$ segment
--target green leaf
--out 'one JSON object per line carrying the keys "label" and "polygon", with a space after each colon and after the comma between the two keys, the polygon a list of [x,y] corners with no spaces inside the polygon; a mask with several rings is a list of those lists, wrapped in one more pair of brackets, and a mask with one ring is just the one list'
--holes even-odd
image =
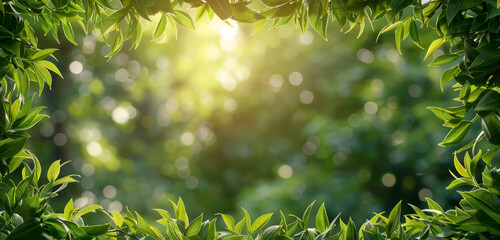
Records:
{"label": "green leaf", "polygon": [[121,32],[119,30],[117,33],[112,47],[111,50],[105,57],[109,58],[115,55],[119,52],[122,47],[123,41],[123,36]]}
{"label": "green leaf", "polygon": [[19,153],[22,149],[27,139],[27,137],[21,137],[23,138],[11,139],[12,138],[5,139],[0,141],[0,151],[2,158],[9,158],[14,156]]}
{"label": "green leaf", "polygon": [[176,205],[173,201],[169,200],[174,208],[176,218],[179,220],[183,221],[185,223],[185,227],[186,229],[189,225],[189,220],[186,211],[184,203],[180,197],[179,196],[178,202]]}
{"label": "green leaf", "polygon": [[443,91],[444,86],[450,81],[454,79],[460,72],[460,69],[456,66],[452,68],[451,68],[444,72],[442,76],[441,75],[440,84],[441,90]]}
{"label": "green leaf", "polygon": [[119,10],[114,12],[105,19],[108,21],[119,21],[128,14],[129,14],[131,7],[132,6],[127,6]]}
{"label": "green leaf", "polygon": [[243,208],[242,208],[244,215],[245,224],[246,224],[247,231],[250,235],[251,231],[251,219],[248,212]]}
{"label": "green leaf", "polygon": [[109,223],[107,224],[98,225],[84,226],[79,227],[84,231],[86,235],[91,236],[100,236],[108,232],[110,224]]}
{"label": "green leaf", "polygon": [[192,19],[189,14],[188,14],[185,12],[177,10],[175,10],[173,11],[174,15],[172,17],[180,24],[185,27],[195,30],[195,27]]}
{"label": "green leaf", "polygon": [[416,24],[416,21],[412,20],[410,24],[410,26],[409,33],[410,37],[416,46],[422,49],[424,49],[421,45],[420,39],[419,37],[418,28]]}
{"label": "green leaf", "polygon": [[322,15],[324,6],[323,8],[321,1],[320,1],[312,0],[314,1],[309,1],[309,5],[308,10],[309,20],[314,29],[325,39],[327,38],[326,34],[327,28],[328,19],[328,15]]}
{"label": "green leaf", "polygon": [[[429,198],[425,198],[427,202],[429,208],[438,212],[441,214],[444,212],[441,206],[438,204],[433,200]],[[432,213],[435,217],[437,213],[436,212],[432,212]]]}
{"label": "green leaf", "polygon": [[325,206],[325,205],[323,202],[316,215],[315,223],[316,227],[317,230],[321,233],[322,233],[326,231],[328,226],[329,226],[329,221]]}
{"label": "green leaf", "polygon": [[313,204],[314,206],[315,201],[313,201],[306,209],[303,215],[302,221],[303,223],[302,228],[305,230],[307,227],[310,214],[312,210]]}
{"label": "green leaf", "polygon": [[214,219],[210,221],[209,224],[207,232],[207,236],[206,236],[205,240],[215,240],[218,236],[218,234],[216,230],[216,220],[218,219]]}
{"label": "green leaf", "polygon": [[56,186],[63,184],[68,183],[78,182],[79,181],[73,178],[74,177],[80,177],[79,175],[75,174],[72,174],[65,176],[54,181],[53,185]]}
{"label": "green leaf", "polygon": [[252,35],[253,35],[261,31],[265,25],[267,21],[266,20],[265,18],[260,20],[259,21],[254,24],[253,23],[252,31]]}
{"label": "green leaf", "polygon": [[62,24],[63,28],[63,31],[66,37],[69,41],[75,45],[77,45],[76,41],[74,39],[74,34],[72,26],[70,22],[68,22]]}
{"label": "green leaf", "polygon": [[67,227],[63,222],[58,219],[49,219],[45,221],[44,222],[47,226],[51,235],[55,238],[58,239],[65,239],[69,232],[69,230]]}
{"label": "green leaf", "polygon": [[441,108],[432,106],[428,106],[427,109],[431,110],[437,117],[446,122],[456,119],[462,119],[467,113],[467,108],[464,106],[445,108]]}
{"label": "green leaf", "polygon": [[52,81],[52,77],[50,73],[45,67],[40,64],[34,63],[36,64],[32,65],[34,67],[35,73],[38,77],[38,79],[42,79],[44,81],[40,84],[48,83],[47,84],[51,89]]}
{"label": "green leaf", "polygon": [[480,69],[490,67],[495,67],[500,59],[500,55],[499,57],[498,51],[487,51],[480,54],[474,60],[468,67],[470,69],[474,69],[478,68]]}
{"label": "green leaf", "polygon": [[116,226],[121,227],[122,227],[123,223],[123,217],[120,213],[115,211],[111,211],[111,213],[113,217],[112,219]]}
{"label": "green leaf", "polygon": [[404,25],[399,25],[396,30],[395,35],[395,41],[397,49],[400,54],[402,54],[401,48],[401,44],[404,39]]}
{"label": "green leaf", "polygon": [[59,175],[61,166],[60,164],[60,160],[56,160],[58,161],[53,162],[49,168],[48,172],[47,173],[47,177],[48,181],[53,182],[56,180]]}
{"label": "green leaf", "polygon": [[250,233],[252,233],[256,232],[266,225],[272,216],[273,215],[272,213],[268,213],[261,216],[256,219],[251,226]]}
{"label": "green leaf", "polygon": [[196,23],[206,14],[208,14],[208,5],[205,4],[200,7],[199,7],[195,16],[195,23]]}
{"label": "green leaf", "polygon": [[76,213],[72,220],[74,220],[82,216],[91,212],[95,212],[95,210],[103,209],[102,208],[100,205],[94,204],[83,208]]}
{"label": "green leaf", "polygon": [[161,18],[154,32],[152,40],[158,39],[165,31],[167,23],[167,19],[166,15],[162,14],[161,13]]}
{"label": "green leaf", "polygon": [[151,21],[151,18],[150,20],[149,15],[146,8],[145,8],[143,0],[131,0],[132,3],[134,8],[136,11],[140,16],[148,21]]}
{"label": "green leaf", "polygon": [[471,177],[467,172],[465,168],[461,165],[455,153],[454,155],[454,166],[458,173],[463,177],[467,178],[471,178]]}
{"label": "green leaf", "polygon": [[452,62],[453,61],[455,60],[460,56],[456,54],[445,54],[447,55],[442,55],[435,58],[428,66],[437,66]]}
{"label": "green leaf", "polygon": [[73,199],[71,198],[66,205],[64,209],[64,218],[68,220],[69,220],[73,219],[71,217],[73,212],[75,208],[73,203]]}
{"label": "green leaf", "polygon": [[232,15],[232,9],[230,4],[228,0],[208,0],[206,1],[210,7],[221,20],[225,20],[231,17]]}
{"label": "green leaf", "polygon": [[389,216],[388,220],[387,229],[389,232],[389,234],[395,231],[397,227],[400,223],[401,211],[401,200],[392,210]]}
{"label": "green leaf", "polygon": [[202,214],[196,218],[190,223],[188,228],[187,229],[185,234],[184,235],[188,237],[192,236],[196,236],[200,232],[202,221],[203,223],[203,214]]}
{"label": "green leaf", "polygon": [[460,10],[463,0],[452,0],[448,2],[446,18],[447,18],[447,24],[450,25],[450,24]]}
{"label": "green leaf", "polygon": [[490,90],[488,89],[483,92],[484,94],[481,98],[477,104],[474,109],[475,112],[482,117],[483,117],[487,116],[490,112],[495,111],[499,111],[500,109],[500,93],[494,90]]}
{"label": "green leaf", "polygon": [[136,32],[134,42],[135,43],[134,48],[136,49],[139,45],[140,42],[142,38],[143,30],[142,24],[140,20],[137,20],[136,23]]}
{"label": "green leaf", "polygon": [[354,223],[352,219],[350,218],[349,217],[349,221],[346,227],[345,234],[345,240],[357,240],[356,228]]}
{"label": "green leaf", "polygon": [[11,173],[15,171],[20,165],[24,160],[30,158],[30,155],[28,154],[24,151],[20,151],[13,157],[12,158],[8,164],[9,173]]}
{"label": "green leaf", "polygon": [[40,60],[36,62],[42,65],[42,66],[55,73],[62,78],[63,78],[63,77],[58,68],[51,62],[44,60]]}
{"label": "green leaf", "polygon": [[229,236],[223,239],[226,240],[243,240],[247,238],[247,236],[243,235],[233,235]]}
{"label": "green leaf", "polygon": [[[263,15],[270,18],[288,17],[294,13],[301,6],[300,4],[299,6],[297,2],[289,2],[291,3],[286,3],[282,5],[269,9],[261,13]],[[304,10],[304,16],[301,16],[303,20],[300,23],[301,28],[303,29],[303,23],[307,24],[307,18],[305,18],[305,14],[306,12]]]}
{"label": "green leaf", "polygon": [[472,207],[483,211],[497,222],[500,222],[500,200],[498,197],[484,189],[477,189],[472,191],[466,192],[459,192]]}
{"label": "green leaf", "polygon": [[46,48],[48,49],[43,49],[37,52],[30,57],[31,60],[34,61],[44,59],[49,56],[51,56],[53,52],[57,51],[59,49],[53,48]]}
{"label": "green leaf", "polygon": [[224,223],[225,223],[228,230],[233,231],[234,229],[234,220],[232,216],[225,214],[219,213],[216,215],[220,215],[223,219]]}
{"label": "green leaf", "polygon": [[149,224],[136,212],[135,212],[137,219],[137,228],[143,235],[147,236],[147,235],[159,237],[161,238],[161,235],[157,236],[157,234]]}
{"label": "green leaf", "polygon": [[454,180],[446,187],[447,190],[452,189],[463,186],[475,186],[474,182],[471,179],[467,178],[458,178]]}
{"label": "green leaf", "polygon": [[394,23],[386,26],[378,33],[376,41],[378,42],[379,37],[384,33],[389,31],[399,26],[404,22],[402,21],[398,21]]}
{"label": "green leaf", "polygon": [[245,218],[244,218],[238,222],[234,227],[234,232],[239,233],[237,234],[241,234],[243,227],[245,224]]}
{"label": "green leaf", "polygon": [[6,240],[29,240],[42,239],[42,235],[43,229],[41,225],[41,222],[39,218],[32,218],[14,229],[5,239]]}
{"label": "green leaf", "polygon": [[490,149],[485,153],[482,156],[483,161],[488,165],[491,166],[491,162],[493,158],[496,154],[500,148],[500,144],[499,146],[496,146],[491,149]]}
{"label": "green leaf", "polygon": [[461,121],[459,125],[450,130],[450,132],[449,132],[441,143],[439,143],[439,146],[443,146],[445,147],[452,146],[460,142],[467,134],[469,130],[471,125],[471,121],[467,121],[463,120],[465,121]]}
{"label": "green leaf", "polygon": [[436,50],[447,41],[443,38],[439,38],[439,39],[434,40],[430,45],[424,58],[424,60],[432,53]]}
{"label": "green leaf", "polygon": [[169,212],[165,210],[161,209],[153,209],[157,212],[164,218],[166,219],[170,219],[171,217]]}

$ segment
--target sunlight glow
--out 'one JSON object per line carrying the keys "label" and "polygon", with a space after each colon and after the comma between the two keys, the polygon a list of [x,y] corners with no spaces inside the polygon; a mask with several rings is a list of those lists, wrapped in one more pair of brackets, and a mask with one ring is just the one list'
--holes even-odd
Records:
{"label": "sunlight glow", "polygon": [[114,109],[112,113],[112,118],[115,122],[119,124],[123,124],[127,123],[130,117],[130,115],[126,108],[122,107],[118,107]]}
{"label": "sunlight glow", "polygon": [[238,25],[235,21],[234,23],[230,23],[234,26],[232,27],[228,25],[223,26],[220,32],[221,38],[225,40],[233,40],[236,36],[238,32]]}
{"label": "sunlight glow", "polygon": [[92,156],[96,157],[101,155],[103,151],[103,149],[101,145],[97,142],[93,141],[93,142],[88,143],[86,148],[88,153]]}
{"label": "sunlight glow", "polygon": [[184,132],[181,136],[180,139],[182,144],[187,145],[192,145],[194,143],[195,137],[192,133],[188,132]]}

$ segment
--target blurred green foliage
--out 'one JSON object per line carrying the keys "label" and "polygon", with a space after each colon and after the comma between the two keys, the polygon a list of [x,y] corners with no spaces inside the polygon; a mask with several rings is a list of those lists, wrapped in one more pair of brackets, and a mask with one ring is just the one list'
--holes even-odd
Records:
{"label": "blurred green foliage", "polygon": [[[155,25],[144,22],[145,36],[137,50],[126,51],[127,45],[109,61],[103,57],[111,49],[93,36],[76,33],[77,48],[63,44],[55,55],[65,79],[53,81],[51,94],[46,94],[41,104],[47,106],[52,119],[43,121],[30,141],[34,152],[44,159],[72,160],[73,168],[66,171],[81,173],[81,183],[71,185],[63,198],[59,198],[61,210],[70,197],[74,198],[76,208],[97,202],[107,209],[121,211],[124,205],[141,212],[168,206],[168,200],[181,196],[190,207],[190,214],[232,212],[243,206],[255,215],[279,209],[296,215],[313,200],[326,202],[330,216],[341,212],[356,219],[368,219],[372,212],[390,208],[400,201],[417,203],[429,196],[446,206],[454,205],[460,196],[442,190],[452,177],[443,169],[451,169],[451,151],[436,147],[446,133],[426,106],[447,106],[450,96],[439,91],[438,82],[442,69],[425,67],[423,52],[412,44],[403,42],[404,59],[395,48],[391,34],[384,34],[376,44],[376,31],[366,31],[361,39],[355,39],[356,34],[343,34],[337,29],[330,32],[328,43],[314,32],[307,32],[301,36],[297,29],[286,25],[250,37],[251,27],[233,22],[231,27],[219,21],[201,22],[197,31],[184,30],[177,36],[168,32],[160,40],[162,44],[150,42]],[[427,43],[432,40],[432,33],[422,33],[421,40]],[[52,46],[48,39],[41,39],[40,46]]]}

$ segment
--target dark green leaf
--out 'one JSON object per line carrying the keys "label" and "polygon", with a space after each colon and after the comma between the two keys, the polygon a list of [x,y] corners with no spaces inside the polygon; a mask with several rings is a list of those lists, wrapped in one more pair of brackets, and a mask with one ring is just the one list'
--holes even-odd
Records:
{"label": "dark green leaf", "polygon": [[460,10],[463,0],[452,0],[448,2],[446,18],[447,18],[447,23],[449,26],[451,22],[455,17]]}
{"label": "dark green leaf", "polygon": [[101,224],[103,225],[98,225],[84,226],[80,227],[85,233],[86,235],[91,236],[99,236],[104,234],[107,233],[109,228],[110,224]]}
{"label": "dark green leaf", "polygon": [[389,232],[389,234],[395,231],[397,227],[400,223],[401,211],[401,200],[392,210],[389,216],[388,220],[387,229]]}
{"label": "dark green leaf", "polygon": [[14,156],[21,151],[27,139],[27,137],[22,137],[24,138],[20,138],[14,139],[8,138],[0,141],[0,149],[1,157],[4,158],[9,158]]}
{"label": "dark green leaf", "polygon": [[445,54],[447,55],[442,55],[435,58],[428,66],[437,66],[452,62],[458,58],[460,56],[456,54]]}
{"label": "dark green leaf", "polygon": [[221,20],[225,20],[231,17],[232,15],[232,9],[230,4],[228,0],[208,0],[206,1],[210,7]]}
{"label": "dark green leaf", "polygon": [[313,1],[309,1],[308,14],[310,23],[319,34],[325,39],[327,38],[326,35],[328,19],[328,15],[323,15],[323,7],[321,1],[311,0]]}
{"label": "dark green leaf", "polygon": [[490,149],[485,153],[482,156],[483,161],[490,166],[491,166],[491,162],[493,158],[496,154],[500,148],[500,144],[499,146],[496,146],[491,149]]}

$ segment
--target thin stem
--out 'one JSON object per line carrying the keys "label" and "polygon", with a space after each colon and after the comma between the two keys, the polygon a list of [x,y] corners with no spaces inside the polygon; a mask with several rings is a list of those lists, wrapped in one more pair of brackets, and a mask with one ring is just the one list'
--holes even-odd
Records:
{"label": "thin stem", "polygon": [[482,138],[484,134],[484,131],[481,131],[481,132],[477,137],[472,148],[472,154],[474,158],[476,154],[475,153],[476,146],[477,144]]}

